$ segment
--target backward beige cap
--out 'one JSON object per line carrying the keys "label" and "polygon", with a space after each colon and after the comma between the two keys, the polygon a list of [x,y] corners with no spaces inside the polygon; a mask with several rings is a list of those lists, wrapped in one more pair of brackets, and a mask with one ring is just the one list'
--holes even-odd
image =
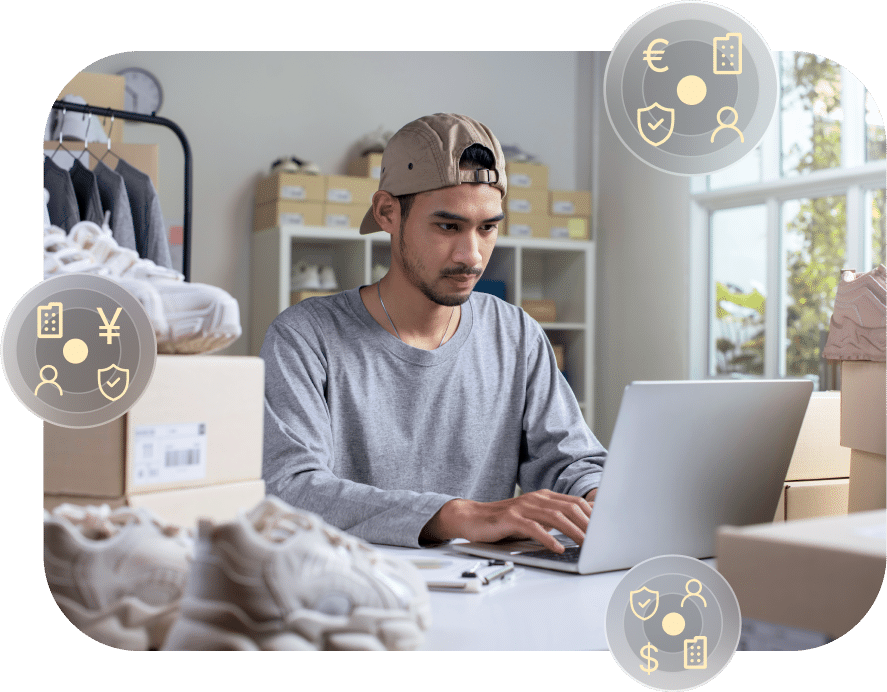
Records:
{"label": "backward beige cap", "polygon": [[[440,113],[420,118],[404,126],[391,137],[383,152],[379,189],[396,196],[418,193],[458,185],[464,182],[487,183],[501,190],[503,197],[507,191],[504,156],[500,143],[490,130],[480,122],[464,115]],[[464,150],[473,144],[481,144],[491,151],[495,159],[495,169],[460,170],[459,161]],[[360,224],[360,234],[366,234],[383,230],[377,225],[371,207]]]}

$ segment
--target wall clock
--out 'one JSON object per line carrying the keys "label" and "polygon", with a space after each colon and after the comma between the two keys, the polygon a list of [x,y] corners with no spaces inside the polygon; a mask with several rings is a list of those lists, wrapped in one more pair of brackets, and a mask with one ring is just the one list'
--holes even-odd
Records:
{"label": "wall clock", "polygon": [[153,115],[159,110],[163,102],[163,91],[159,80],[150,72],[144,69],[136,67],[121,69],[117,74],[125,77],[125,110],[146,115]]}

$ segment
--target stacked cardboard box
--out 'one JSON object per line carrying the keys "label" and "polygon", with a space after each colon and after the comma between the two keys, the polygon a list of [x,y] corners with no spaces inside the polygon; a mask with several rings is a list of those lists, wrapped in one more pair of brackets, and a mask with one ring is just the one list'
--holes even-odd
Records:
{"label": "stacked cardboard box", "polygon": [[260,358],[225,356],[159,356],[149,388],[127,414],[105,425],[77,430],[44,423],[44,507],[51,508],[66,502],[77,504],[146,506],[167,522],[190,527],[201,515],[220,520],[231,519],[240,508],[253,506],[264,497],[264,484],[261,479],[263,422],[264,364]]}
{"label": "stacked cardboard box", "polygon": [[841,367],[841,388],[842,396],[840,434],[840,444],[850,451],[850,467],[848,509],[850,513],[885,508],[887,477],[885,473],[885,437],[887,401],[887,369],[884,362],[861,361],[843,361]]}
{"label": "stacked cardboard box", "polygon": [[505,233],[510,236],[585,240],[589,238],[589,223],[591,212],[590,192],[583,191],[550,190],[548,186],[548,167],[541,164],[507,162],[508,193],[505,200]]}
{"label": "stacked cardboard box", "polygon": [[843,514],[847,513],[850,465],[850,452],[840,445],[841,392],[814,392],[810,400],[787,474],[783,491],[774,520],[781,521]]}

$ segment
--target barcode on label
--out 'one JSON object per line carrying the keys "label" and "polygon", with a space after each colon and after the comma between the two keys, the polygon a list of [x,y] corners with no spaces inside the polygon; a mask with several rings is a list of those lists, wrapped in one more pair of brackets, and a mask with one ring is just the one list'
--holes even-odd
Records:
{"label": "barcode on label", "polygon": [[200,457],[199,450],[195,449],[188,449],[186,450],[170,450],[166,452],[164,463],[165,467],[175,467],[195,465],[200,462]]}

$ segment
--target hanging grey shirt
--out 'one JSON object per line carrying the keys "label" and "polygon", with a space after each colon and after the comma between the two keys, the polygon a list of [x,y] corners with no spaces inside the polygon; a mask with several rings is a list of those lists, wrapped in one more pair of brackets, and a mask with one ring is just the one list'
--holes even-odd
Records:
{"label": "hanging grey shirt", "polygon": [[120,158],[114,168],[123,177],[129,199],[138,254],[143,258],[149,259],[159,266],[171,268],[172,264],[167,233],[158,196],[150,177]]}
{"label": "hanging grey shirt", "polygon": [[120,174],[110,168],[101,161],[96,164],[94,172],[103,209],[111,212],[110,225],[113,237],[119,246],[132,250],[137,251],[130,203],[123,178]]}
{"label": "hanging grey shirt", "polygon": [[44,156],[44,189],[49,192],[49,199],[47,203],[47,208],[51,224],[63,229],[67,232],[81,220],[77,200],[69,172],[56,164],[48,156]]}
{"label": "hanging grey shirt", "polygon": [[572,390],[557,368],[554,353],[542,328],[521,309],[488,294],[474,293],[463,306],[458,330],[448,342],[431,352],[409,346],[383,329],[368,312],[356,288],[329,297],[308,299],[282,312],[269,327],[261,352],[266,367],[263,477],[268,491],[295,506],[318,514],[330,523],[370,542],[417,547],[422,528],[449,499],[461,498],[487,502],[513,497],[516,482],[526,492],[544,488],[581,497],[599,484],[606,452],[585,423]]}
{"label": "hanging grey shirt", "polygon": [[82,164],[79,159],[75,159],[69,172],[77,200],[81,220],[89,221],[102,226],[104,213],[95,174]]}

